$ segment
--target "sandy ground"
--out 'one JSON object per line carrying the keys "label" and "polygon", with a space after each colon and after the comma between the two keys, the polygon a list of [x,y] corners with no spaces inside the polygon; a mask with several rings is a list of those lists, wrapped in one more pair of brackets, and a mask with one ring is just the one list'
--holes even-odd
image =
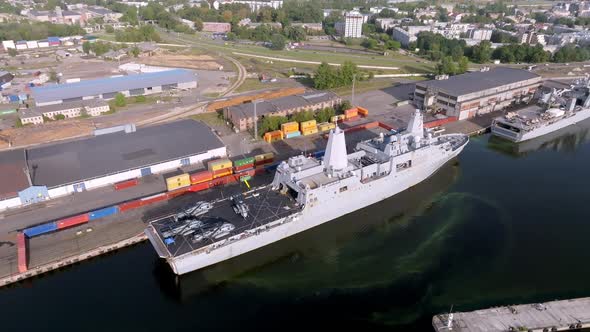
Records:
{"label": "sandy ground", "polygon": [[138,59],[138,62],[148,65],[172,67],[179,67],[193,69],[218,70],[222,65],[214,58],[208,55],[189,55],[167,54],[157,55]]}

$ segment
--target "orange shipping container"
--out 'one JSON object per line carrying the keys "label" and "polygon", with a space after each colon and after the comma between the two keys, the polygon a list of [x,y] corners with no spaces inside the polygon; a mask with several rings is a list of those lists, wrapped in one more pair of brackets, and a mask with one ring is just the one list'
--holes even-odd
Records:
{"label": "orange shipping container", "polygon": [[367,109],[361,107],[357,107],[358,113],[359,114],[363,116],[368,116],[369,113]]}
{"label": "orange shipping container", "polygon": [[207,171],[203,171],[195,173],[190,174],[190,180],[191,184],[196,184],[212,180],[213,176],[211,171],[205,170]]}
{"label": "orange shipping container", "polygon": [[229,175],[233,174],[232,173],[232,169],[230,168],[228,169],[222,169],[217,171],[213,171],[213,179],[215,179]]}

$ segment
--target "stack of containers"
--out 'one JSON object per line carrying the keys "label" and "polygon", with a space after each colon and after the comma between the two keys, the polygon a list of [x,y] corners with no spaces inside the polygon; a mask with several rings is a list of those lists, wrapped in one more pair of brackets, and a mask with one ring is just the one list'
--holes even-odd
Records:
{"label": "stack of containers", "polygon": [[213,179],[214,179],[226,176],[232,174],[232,166],[233,166],[232,162],[228,159],[220,159],[218,160],[210,161],[208,164],[208,170],[213,173],[212,174]]}
{"label": "stack of containers", "polygon": [[255,158],[253,157],[248,157],[246,158],[245,158],[234,161],[234,171],[235,173],[243,171],[254,168]]}
{"label": "stack of containers", "polygon": [[183,174],[167,178],[166,179],[167,190],[169,191],[190,186],[191,182],[190,179],[190,175],[186,173]]}
{"label": "stack of containers", "polygon": [[335,124],[334,123],[324,122],[325,123],[320,123],[318,126],[318,130],[321,132],[328,131],[335,128]]}
{"label": "stack of containers", "polygon": [[357,108],[353,108],[344,111],[345,119],[348,121],[353,121],[358,119],[359,118],[358,114],[358,110]]}
{"label": "stack of containers", "polygon": [[308,120],[310,121],[305,121],[300,123],[300,130],[303,136],[314,134],[318,132],[318,130],[316,120]]}
{"label": "stack of containers", "polygon": [[299,129],[299,124],[296,122],[289,122],[281,125],[281,129],[286,139],[296,137],[301,135],[301,134],[298,129]]}
{"label": "stack of containers", "polygon": [[190,183],[194,185],[195,184],[197,184],[207,182],[213,179],[213,174],[210,170],[206,170],[204,171],[198,172],[190,174]]}
{"label": "stack of containers", "polygon": [[274,154],[271,152],[268,153],[256,155],[254,158],[255,160],[255,165],[257,166],[266,164],[271,163],[274,161]]}
{"label": "stack of containers", "polygon": [[278,130],[274,131],[268,132],[264,134],[264,140],[269,143],[271,143],[275,141],[278,141],[283,139],[283,133],[281,130]]}

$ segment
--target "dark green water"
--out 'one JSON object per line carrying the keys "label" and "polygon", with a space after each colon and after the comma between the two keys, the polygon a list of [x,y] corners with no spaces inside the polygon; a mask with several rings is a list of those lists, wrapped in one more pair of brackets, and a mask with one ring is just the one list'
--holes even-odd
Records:
{"label": "dark green water", "polygon": [[346,329],[396,331],[431,331],[431,315],[449,310],[465,311],[497,305],[532,302],[590,295],[590,268],[587,242],[590,236],[590,149],[588,129],[584,126],[562,132],[562,136],[517,147],[482,136],[473,139],[456,162],[443,168],[436,176],[401,195],[240,258],[182,278],[176,278],[157,259],[148,243],[10,288],[0,291],[2,330],[111,331],[289,330]]}

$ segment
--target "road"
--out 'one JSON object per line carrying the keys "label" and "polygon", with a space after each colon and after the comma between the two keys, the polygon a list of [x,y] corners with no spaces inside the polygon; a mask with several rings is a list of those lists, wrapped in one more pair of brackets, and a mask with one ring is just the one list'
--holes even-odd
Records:
{"label": "road", "polygon": [[[243,53],[237,52],[231,52],[236,55],[243,56],[251,58],[258,58],[270,60],[275,61],[289,62],[296,63],[302,63],[307,64],[320,65],[322,62],[314,61],[308,61],[292,59],[275,57],[271,57],[252,54]],[[357,65],[357,67],[367,69],[374,69],[395,70],[399,70],[399,67],[381,66],[361,65]],[[334,66],[342,66],[338,63],[328,63],[329,65]]]}

